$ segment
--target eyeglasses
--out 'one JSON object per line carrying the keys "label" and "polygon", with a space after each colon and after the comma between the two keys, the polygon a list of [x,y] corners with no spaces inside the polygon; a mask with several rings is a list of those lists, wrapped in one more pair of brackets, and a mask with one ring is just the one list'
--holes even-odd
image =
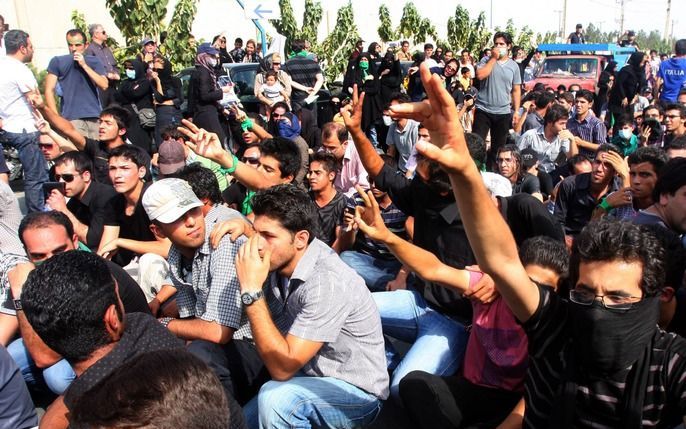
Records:
{"label": "eyeglasses", "polygon": [[259,165],[260,161],[259,162],[259,157],[242,157],[241,160],[243,162],[250,165]]}
{"label": "eyeglasses", "polygon": [[50,149],[54,147],[54,144],[52,143],[40,143],[38,144],[40,148]]}
{"label": "eyeglasses", "polygon": [[275,62],[271,64],[274,66],[279,66],[282,64],[279,62]]}
{"label": "eyeglasses", "polygon": [[58,182],[62,180],[67,183],[69,183],[73,181],[76,175],[80,175],[82,173],[77,173],[73,174],[65,174],[61,175],[57,174],[54,175],[56,181]]}
{"label": "eyeglasses", "polygon": [[604,295],[597,295],[587,290],[581,289],[572,289],[569,293],[570,300],[575,303],[581,305],[590,306],[595,302],[596,298],[601,298],[602,305],[607,309],[616,310],[629,310],[636,301],[641,299],[641,297],[625,296],[612,294]]}

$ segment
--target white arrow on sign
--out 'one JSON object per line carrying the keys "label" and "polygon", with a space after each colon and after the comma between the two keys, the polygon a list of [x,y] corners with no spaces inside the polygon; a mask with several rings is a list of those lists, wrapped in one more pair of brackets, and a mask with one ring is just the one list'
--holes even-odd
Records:
{"label": "white arrow on sign", "polygon": [[251,19],[263,20],[264,19],[281,19],[281,11],[277,0],[246,0],[244,3],[244,9],[246,18]]}

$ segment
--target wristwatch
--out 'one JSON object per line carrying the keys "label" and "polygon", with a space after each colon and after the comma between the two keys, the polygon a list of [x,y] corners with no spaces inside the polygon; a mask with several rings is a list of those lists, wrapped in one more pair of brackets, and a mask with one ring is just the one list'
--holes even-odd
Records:
{"label": "wristwatch", "polygon": [[20,299],[13,299],[13,303],[15,311],[23,311],[23,309],[22,304]]}
{"label": "wristwatch", "polygon": [[248,306],[252,305],[255,302],[262,298],[263,298],[264,294],[262,290],[252,293],[246,292],[242,294],[241,295],[241,300],[243,304],[243,305]]}

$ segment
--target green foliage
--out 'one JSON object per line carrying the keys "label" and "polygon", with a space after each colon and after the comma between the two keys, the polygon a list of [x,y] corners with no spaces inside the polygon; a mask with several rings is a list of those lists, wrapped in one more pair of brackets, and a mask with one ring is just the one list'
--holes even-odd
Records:
{"label": "green foliage", "polygon": [[477,18],[471,21],[470,32],[466,47],[472,52],[475,57],[477,53],[489,44],[492,34],[486,27],[486,14],[482,11],[477,17]]}
{"label": "green foliage", "polygon": [[335,81],[338,76],[344,72],[346,66],[349,53],[354,49],[356,41],[359,39],[358,29],[355,23],[353,10],[351,0],[348,4],[342,7],[338,11],[336,24],[333,30],[322,43],[318,52],[319,57],[323,67],[326,79],[329,83]]}
{"label": "green foliage", "polygon": [[163,21],[166,15],[168,0],[104,0],[116,25],[125,39],[126,43],[124,50],[123,56],[132,56],[139,52],[140,48],[139,44],[142,38],[147,36],[159,41],[159,35],[163,27]]}
{"label": "green foliage", "polygon": [[472,28],[468,11],[462,6],[458,4],[456,8],[455,15],[448,19],[447,28],[447,34],[448,42],[452,48],[457,49],[467,47],[472,30]]}
{"label": "green foliage", "polygon": [[544,34],[540,33],[536,35],[536,46],[543,44],[555,43],[557,37],[557,33],[548,31]]}
{"label": "green foliage", "polygon": [[[667,40],[663,39],[660,31],[654,30],[648,33],[642,30],[636,33],[636,40],[642,51],[647,51],[654,49],[661,53],[669,53],[674,49],[675,39],[671,38]],[[620,35],[618,31],[604,32],[592,23],[589,23],[585,28],[586,43],[616,43]]]}
{"label": "green foliage", "polygon": [[186,67],[193,64],[195,56],[196,48],[191,31],[192,24],[197,10],[197,0],[178,0],[176,5],[169,25],[167,29],[167,37],[163,46],[165,55],[168,57],[172,64],[173,70],[177,72]]}
{"label": "green foliage", "polygon": [[390,16],[390,12],[387,6],[383,4],[379,8],[379,22],[380,24],[377,30],[379,36],[381,41],[386,42],[396,39],[396,34],[393,28]]}
{"label": "green foliage", "polygon": [[84,34],[88,35],[88,26],[86,23],[84,14],[75,9],[76,10],[72,10],[71,16],[71,20],[74,28],[78,29],[84,32]]}
{"label": "green foliage", "polygon": [[315,2],[312,0],[305,0],[305,7],[303,17],[303,25],[300,38],[310,41],[310,43],[314,45],[316,43],[318,35],[318,28],[321,22],[323,14],[323,10],[320,2]]}
{"label": "green foliage", "polygon": [[413,3],[407,2],[404,7],[399,26],[396,33],[400,38],[408,39],[413,36],[422,23],[422,19]]}
{"label": "green foliage", "polygon": [[290,0],[279,0],[279,4],[281,12],[281,19],[277,20],[269,20],[279,34],[287,37],[286,46],[289,47],[292,41],[299,38],[300,31],[291,5]]}

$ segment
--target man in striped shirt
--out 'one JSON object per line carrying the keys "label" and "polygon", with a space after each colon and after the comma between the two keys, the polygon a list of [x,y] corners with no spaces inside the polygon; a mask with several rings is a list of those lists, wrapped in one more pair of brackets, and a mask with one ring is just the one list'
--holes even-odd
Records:
{"label": "man in striped shirt", "polygon": [[607,143],[607,130],[604,123],[596,117],[592,110],[594,99],[593,93],[587,90],[582,90],[577,92],[575,100],[575,116],[569,119],[567,124],[567,128],[575,137],[575,142],[579,149],[579,153],[590,159],[594,159],[598,147],[602,144]]}
{"label": "man in striped shirt", "polygon": [[453,100],[437,81],[433,81],[423,65],[422,76],[429,98],[428,109],[418,109],[406,116],[424,122],[431,133],[432,144],[418,143],[418,151],[429,159],[438,161],[449,174],[464,226],[480,267],[493,278],[502,296],[528,334],[530,359],[526,382],[524,428],[571,427],[615,428],[674,427],[686,419],[686,340],[657,328],[660,292],[664,284],[664,250],[654,236],[635,225],[605,221],[588,225],[575,241],[570,266],[570,300],[565,300],[530,280],[518,256],[516,244],[508,227],[491,202],[478,170],[470,160],[462,129],[452,126],[458,122]]}

